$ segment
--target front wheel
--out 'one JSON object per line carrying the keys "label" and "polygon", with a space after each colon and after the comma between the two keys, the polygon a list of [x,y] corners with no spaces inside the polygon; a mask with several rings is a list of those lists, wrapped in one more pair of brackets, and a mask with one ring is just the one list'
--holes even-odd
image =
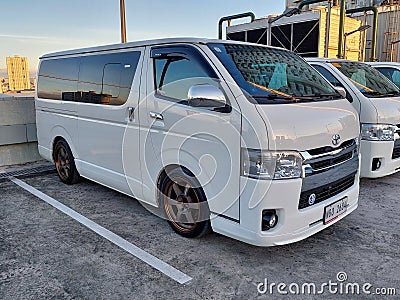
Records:
{"label": "front wheel", "polygon": [[76,183],[80,180],[80,176],[77,170],[75,165],[74,158],[70,149],[70,148],[65,140],[59,140],[56,144],[54,148],[54,160],[56,169],[59,177],[62,182],[70,185]]}
{"label": "front wheel", "polygon": [[164,211],[170,225],[174,231],[182,236],[190,238],[199,237],[211,231],[209,216],[210,215],[207,201],[203,191],[193,176],[187,172],[181,169],[175,169],[166,175],[161,184],[161,200]]}

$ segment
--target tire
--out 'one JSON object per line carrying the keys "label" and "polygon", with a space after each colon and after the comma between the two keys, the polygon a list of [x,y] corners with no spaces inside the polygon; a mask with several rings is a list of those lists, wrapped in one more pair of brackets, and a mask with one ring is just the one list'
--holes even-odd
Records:
{"label": "tire", "polygon": [[203,191],[195,177],[185,170],[179,168],[171,171],[163,179],[160,185],[160,202],[164,211],[166,219],[174,231],[180,235],[187,238],[194,238],[203,236],[211,231],[211,226],[209,218],[210,215],[207,201]]}
{"label": "tire", "polygon": [[68,144],[65,140],[59,140],[56,144],[54,148],[54,155],[53,153],[55,165],[59,177],[62,182],[66,184],[71,185],[76,183],[80,181],[80,176],[76,168],[75,162],[72,153]]}

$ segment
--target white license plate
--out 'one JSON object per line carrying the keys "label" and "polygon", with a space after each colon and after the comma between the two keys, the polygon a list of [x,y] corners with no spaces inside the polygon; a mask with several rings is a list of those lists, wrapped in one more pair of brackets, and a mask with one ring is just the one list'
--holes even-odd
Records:
{"label": "white license plate", "polygon": [[346,197],[342,199],[341,199],[330,205],[325,207],[324,212],[324,224],[327,224],[338,218],[340,215],[346,212],[348,205],[348,198]]}

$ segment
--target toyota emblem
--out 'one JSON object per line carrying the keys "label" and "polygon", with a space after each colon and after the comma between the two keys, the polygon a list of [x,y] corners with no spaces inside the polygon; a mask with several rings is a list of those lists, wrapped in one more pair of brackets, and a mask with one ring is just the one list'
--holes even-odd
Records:
{"label": "toyota emblem", "polygon": [[314,193],[310,195],[308,200],[308,204],[311,205],[313,205],[315,203],[316,199],[316,193],[315,195]]}
{"label": "toyota emblem", "polygon": [[339,145],[341,138],[339,134],[335,134],[332,138],[332,144],[335,146]]}

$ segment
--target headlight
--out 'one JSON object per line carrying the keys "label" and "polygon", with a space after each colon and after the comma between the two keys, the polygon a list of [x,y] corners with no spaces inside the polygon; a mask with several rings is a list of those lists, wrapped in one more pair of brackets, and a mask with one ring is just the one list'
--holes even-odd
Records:
{"label": "headlight", "polygon": [[279,179],[300,178],[302,174],[302,164],[303,160],[298,152],[284,151],[265,151],[250,149],[242,149],[242,175],[253,178],[260,179]]}
{"label": "headlight", "polygon": [[380,124],[362,124],[361,129],[361,136],[362,140],[375,141],[394,141],[394,136],[395,132],[397,129],[396,127],[392,125]]}

